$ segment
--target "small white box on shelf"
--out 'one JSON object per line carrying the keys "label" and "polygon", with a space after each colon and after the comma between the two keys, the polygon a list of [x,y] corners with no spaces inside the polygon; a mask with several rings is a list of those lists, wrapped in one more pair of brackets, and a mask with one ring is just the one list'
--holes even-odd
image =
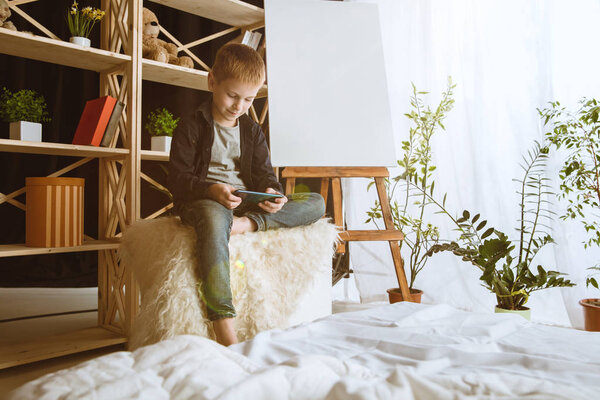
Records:
{"label": "small white box on shelf", "polygon": [[42,142],[42,127],[41,123],[30,122],[26,121],[20,121],[16,122],[10,122],[10,139],[17,140],[38,142]]}
{"label": "small white box on shelf", "polygon": [[154,151],[158,151],[165,152],[169,153],[171,144],[172,137],[168,136],[152,136],[151,139],[151,150]]}

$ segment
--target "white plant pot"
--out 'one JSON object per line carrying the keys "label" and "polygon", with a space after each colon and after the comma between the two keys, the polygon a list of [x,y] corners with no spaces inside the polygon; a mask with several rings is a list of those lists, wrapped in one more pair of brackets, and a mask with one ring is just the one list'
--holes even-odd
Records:
{"label": "white plant pot", "polygon": [[151,139],[151,150],[154,151],[166,152],[169,153],[171,144],[172,137],[168,136],[152,136]]}
{"label": "white plant pot", "polygon": [[75,37],[70,37],[69,42],[71,43],[85,47],[90,47],[91,43],[90,39],[84,37],[74,36]]}
{"label": "white plant pot", "polygon": [[17,140],[37,142],[42,142],[42,127],[41,123],[30,122],[26,121],[19,121],[17,122],[10,122],[10,129],[9,134],[10,139]]}

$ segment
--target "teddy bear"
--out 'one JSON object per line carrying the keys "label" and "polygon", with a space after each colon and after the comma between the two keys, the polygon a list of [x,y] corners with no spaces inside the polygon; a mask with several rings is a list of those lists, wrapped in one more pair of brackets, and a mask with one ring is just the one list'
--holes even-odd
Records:
{"label": "teddy bear", "polygon": [[6,20],[11,16],[11,12],[7,1],[5,0],[0,0],[0,27],[15,31],[17,31],[17,29],[12,22]]}
{"label": "teddy bear", "polygon": [[142,57],[153,60],[181,66],[189,68],[193,68],[193,62],[191,58],[187,56],[177,57],[178,50],[177,46],[172,43],[168,43],[158,38],[160,31],[157,16],[147,8],[143,8],[143,20],[142,43]]}

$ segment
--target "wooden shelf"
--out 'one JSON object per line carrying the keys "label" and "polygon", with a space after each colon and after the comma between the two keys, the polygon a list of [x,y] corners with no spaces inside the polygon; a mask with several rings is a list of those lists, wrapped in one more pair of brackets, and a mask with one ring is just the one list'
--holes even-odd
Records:
{"label": "wooden shelf", "polygon": [[45,37],[2,29],[0,32],[0,53],[56,64],[99,72],[113,70],[118,67],[131,60],[130,56],[115,53],[94,48],[86,48],[66,42]]}
{"label": "wooden shelf", "polygon": [[[192,69],[165,63],[158,62],[153,60],[142,59],[142,79],[148,81],[156,82],[204,91],[208,91],[208,72],[200,70]],[[257,98],[267,97],[267,86],[265,85],[258,91]]]}
{"label": "wooden shelf", "polygon": [[128,340],[125,337],[100,327],[94,327],[70,332],[62,334],[44,337],[27,342],[22,343],[4,344],[0,345],[0,369],[6,368],[71,354],[114,345],[124,343]]}
{"label": "wooden shelf", "polygon": [[0,151],[7,152],[34,154],[56,155],[82,157],[121,157],[129,154],[129,149],[113,148],[79,145],[45,142],[34,142],[6,139],[0,139]]}
{"label": "wooden shelf", "polygon": [[165,152],[158,151],[142,150],[141,151],[141,159],[143,160],[160,161],[168,161],[169,159],[169,153]]}
{"label": "wooden shelf", "polygon": [[120,243],[118,239],[114,240],[108,240],[104,241],[96,240],[92,240],[84,241],[81,246],[47,248],[43,247],[28,247],[23,244],[10,244],[0,245],[0,257],[9,257],[30,255],[47,254],[64,253],[90,251],[114,249],[118,248]]}
{"label": "wooden shelf", "polygon": [[208,73],[204,71],[182,67],[170,64],[158,62],[153,60],[142,59],[142,79],[145,80],[194,89],[208,91],[208,86],[207,79]]}
{"label": "wooden shelf", "polygon": [[259,22],[264,21],[264,10],[259,7],[237,0],[151,0],[151,1],[173,8],[216,21],[229,25],[239,27],[251,25]]}

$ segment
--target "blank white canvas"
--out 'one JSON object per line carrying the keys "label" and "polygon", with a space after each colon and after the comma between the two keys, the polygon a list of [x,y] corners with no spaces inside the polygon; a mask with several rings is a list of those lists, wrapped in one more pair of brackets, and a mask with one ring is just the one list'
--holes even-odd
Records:
{"label": "blank white canvas", "polygon": [[276,166],[393,166],[396,159],[377,5],[321,1],[287,0],[265,0],[265,10],[270,139],[272,164]]}

